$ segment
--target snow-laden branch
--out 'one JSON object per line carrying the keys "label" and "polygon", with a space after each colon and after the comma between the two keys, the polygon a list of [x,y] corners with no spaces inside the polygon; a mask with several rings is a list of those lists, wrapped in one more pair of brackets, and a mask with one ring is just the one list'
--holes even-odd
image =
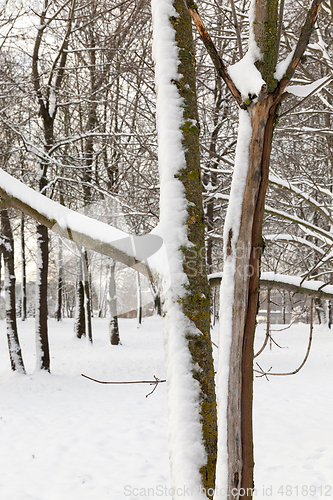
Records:
{"label": "snow-laden branch", "polygon": [[333,130],[331,129],[320,128],[308,127],[305,126],[301,128],[293,127],[287,127],[283,126],[285,127],[277,127],[277,131],[282,133],[284,134],[287,132],[297,136],[304,135],[308,135],[312,134],[321,135],[325,137],[329,136],[333,136]]}
{"label": "snow-laden branch", "polygon": [[[299,294],[314,296],[327,299],[333,299],[333,285],[327,284],[321,281],[309,280],[303,281],[302,277],[277,274],[273,272],[262,272],[260,279],[260,287],[272,288],[290,291],[294,293],[301,293]],[[208,276],[210,286],[213,287],[220,285],[223,277],[221,273],[213,273]]]}
{"label": "snow-laden branch", "polygon": [[330,211],[325,208],[316,200],[307,193],[295,186],[291,183],[274,175],[269,175],[269,183],[277,186],[280,188],[285,189],[291,192],[304,200],[314,208],[314,209],[319,211],[324,217],[328,219],[329,223],[331,223],[331,215]]}
{"label": "snow-laden branch", "polygon": [[49,199],[25,185],[0,169],[0,196],[4,202],[3,206],[16,208],[50,229],[57,234],[89,249],[110,257],[138,271],[150,279],[152,274],[147,264],[147,259],[160,249],[163,239],[156,235],[148,234],[144,236],[131,235],[97,220],[93,219],[69,209]]}
{"label": "snow-laden branch", "polygon": [[266,206],[265,208],[265,212],[270,214],[275,215],[304,227],[317,235],[317,237],[321,237],[325,242],[332,242],[333,236],[330,232],[325,230],[314,224],[289,213],[272,207]]}
{"label": "snow-laden branch", "polygon": [[[316,235],[317,239],[319,237],[326,244],[331,244],[333,240],[333,235],[329,232],[312,223],[287,212],[274,208],[265,205],[265,212],[282,218],[290,221],[293,223],[297,224],[304,229],[305,228],[309,233]],[[213,196],[217,199],[221,199],[224,200],[229,201],[230,197],[229,194],[218,193]],[[310,200],[305,197],[303,198],[307,201]]]}
{"label": "snow-laden branch", "polygon": [[325,251],[317,245],[316,245],[310,241],[298,236],[289,234],[273,234],[271,235],[265,235],[265,241],[270,241],[275,242],[279,241],[283,242],[292,243],[304,246],[312,250],[318,254],[323,256],[325,255]]}

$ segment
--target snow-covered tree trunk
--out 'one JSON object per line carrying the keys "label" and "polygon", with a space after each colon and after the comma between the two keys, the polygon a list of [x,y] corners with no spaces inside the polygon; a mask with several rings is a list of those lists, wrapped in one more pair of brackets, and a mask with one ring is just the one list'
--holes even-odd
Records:
{"label": "snow-covered tree trunk", "polygon": [[[229,71],[245,105],[240,110],[239,130],[234,172],[228,209],[224,231],[224,266],[221,296],[218,383],[219,417],[219,435],[217,473],[217,490],[226,489],[225,499],[252,499],[254,485],[253,476],[254,465],[252,423],[253,377],[253,347],[259,291],[260,261],[263,249],[262,226],[272,139],[282,93],[293,75],[308,42],[321,1],[314,1],[309,11],[291,62],[285,69],[285,73],[279,83],[275,78],[275,65],[278,42],[277,34],[278,0],[252,0],[250,15],[251,20],[249,49],[246,58]],[[244,80],[244,62],[256,65],[247,67],[248,79]]]}
{"label": "snow-covered tree trunk", "polygon": [[14,241],[8,212],[6,209],[1,211],[1,230],[0,243],[4,261],[5,272],[4,283],[6,306],[6,319],[7,337],[11,367],[13,371],[25,373],[24,365],[19,341],[17,328],[16,313],[15,288],[16,278],[15,279],[14,256]]}
{"label": "snow-covered tree trunk", "polygon": [[137,271],[136,275],[137,293],[137,318],[138,326],[141,325],[142,321],[142,295],[141,284],[140,275]]}
{"label": "snow-covered tree trunk", "polygon": [[58,262],[57,289],[57,301],[56,305],[55,318],[57,321],[61,321],[62,317],[62,302],[63,294],[63,244],[61,239],[59,236],[58,241]]}
{"label": "snow-covered tree trunk", "polygon": [[36,300],[35,317],[36,339],[36,350],[37,368],[43,370],[50,371],[50,357],[48,335],[48,308],[47,304],[48,282],[48,259],[49,255],[48,242],[48,229],[44,226],[38,223],[37,228],[37,257],[36,280]]}
{"label": "snow-covered tree trunk", "polygon": [[25,241],[25,216],[22,212],[21,215],[21,259],[22,278],[21,287],[21,321],[25,321],[27,317],[27,300],[26,277],[26,264]]}
{"label": "snow-covered tree trunk", "polygon": [[215,483],[216,445],[216,409],[213,365],[209,318],[209,294],[205,258],[204,222],[199,154],[199,129],[196,98],[195,69],[191,21],[183,0],[152,0],[153,20],[153,52],[156,68],[155,76],[157,93],[157,119],[161,197],[160,234],[163,238],[168,260],[163,263],[164,328],[169,418],[169,447],[172,481],[175,491],[174,499],[183,498],[185,488],[191,488],[193,500],[197,500],[212,496]]}
{"label": "snow-covered tree trunk", "polygon": [[161,299],[160,292],[157,286],[150,280],[149,279],[149,284],[150,290],[152,294],[154,302],[154,314],[156,314],[160,316],[162,316],[162,312]]}
{"label": "snow-covered tree trunk", "polygon": [[93,342],[92,333],[92,308],[90,288],[89,275],[89,263],[87,250],[83,249],[81,256],[82,269],[83,273],[84,297],[85,314],[86,324],[86,331],[88,340],[92,343]]}
{"label": "snow-covered tree trunk", "polygon": [[83,273],[82,269],[81,258],[79,257],[77,264],[76,290],[75,298],[76,296],[75,312],[74,333],[77,338],[82,338],[82,336],[86,335],[85,309],[84,306],[84,294]]}
{"label": "snow-covered tree trunk", "polygon": [[110,343],[113,345],[119,345],[120,341],[118,320],[117,309],[116,283],[115,270],[116,272],[116,262],[111,258],[109,265],[108,280],[107,303],[107,307],[108,313],[110,320],[109,328],[110,334]]}

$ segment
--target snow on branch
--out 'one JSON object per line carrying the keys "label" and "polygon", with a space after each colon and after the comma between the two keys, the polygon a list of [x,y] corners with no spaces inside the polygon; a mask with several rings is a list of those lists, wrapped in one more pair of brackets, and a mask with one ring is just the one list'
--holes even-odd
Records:
{"label": "snow on branch", "polygon": [[280,178],[274,175],[269,175],[269,183],[277,186],[280,188],[285,189],[300,197],[305,200],[308,204],[312,205],[316,210],[320,211],[323,216],[329,220],[329,223],[331,223],[331,212],[321,205],[318,201],[303,190],[300,189],[288,181]]}
{"label": "snow on branch", "polygon": [[[282,218],[283,219],[291,221],[293,223],[297,224],[304,230],[322,240],[326,244],[331,244],[333,238],[332,233],[323,229],[318,226],[296,216],[284,211],[274,208],[265,205],[265,212]],[[215,199],[220,199],[224,200],[229,201],[231,195],[222,193],[217,193],[214,195]],[[302,198],[312,204],[313,199],[305,196]],[[329,216],[322,211],[325,210],[321,207],[322,214],[328,217]],[[297,194],[295,189],[290,188],[290,190]],[[318,208],[316,204],[316,210]]]}
{"label": "snow on branch", "polygon": [[307,16],[304,24],[301,30],[301,33],[297,43],[291,60],[287,69],[280,82],[280,85],[278,91],[280,94],[284,91],[291,80],[297,68],[306,49],[311,35],[316,22],[319,10],[322,0],[313,0],[311,6],[307,12]]}
{"label": "snow on branch", "polygon": [[282,218],[290,221],[308,229],[318,237],[322,238],[326,242],[332,242],[333,236],[330,232],[323,229],[318,226],[296,216],[288,213],[284,211],[280,210],[267,206],[265,208],[265,212],[274,215],[278,216]]}
{"label": "snow on branch", "polygon": [[49,199],[25,185],[0,169],[0,198],[5,201],[4,206],[15,208],[36,220],[57,234],[89,249],[110,257],[138,271],[150,279],[152,275],[147,263],[147,259],[160,249],[163,239],[157,235],[149,234],[142,236],[131,235],[104,223],[73,211]]}
{"label": "snow on branch", "polygon": [[323,88],[329,83],[330,83],[333,77],[332,75],[321,78],[309,84],[303,85],[298,85],[288,86],[284,91],[299,97],[306,98],[314,94]]}
{"label": "snow on branch", "polygon": [[304,238],[294,235],[282,233],[283,234],[279,234],[265,235],[265,241],[278,242],[276,241],[291,243],[300,245],[305,246],[320,255],[323,256],[325,255],[325,251],[322,248],[308,240]]}
{"label": "snow on branch", "polygon": [[[329,299],[333,299],[333,285],[326,284],[322,281],[308,280],[304,281],[302,277],[277,274],[273,272],[261,272],[260,285],[263,287],[272,288],[290,291],[296,293]],[[212,273],[208,277],[211,288],[217,286],[222,282],[222,273]]]}

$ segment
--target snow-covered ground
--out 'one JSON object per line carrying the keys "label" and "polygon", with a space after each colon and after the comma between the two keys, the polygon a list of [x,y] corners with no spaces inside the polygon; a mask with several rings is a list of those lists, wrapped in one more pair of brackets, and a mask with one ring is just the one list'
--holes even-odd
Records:
{"label": "snow-covered ground", "polygon": [[[5,333],[5,322],[0,322],[0,500],[105,500],[171,498],[167,443],[167,409],[165,384],[160,384],[152,395],[145,397],[152,387],[145,385],[101,385],[81,377],[81,373],[106,381],[151,380],[154,375],[161,379],[165,376],[161,322],[159,318],[148,318],[139,329],[135,320],[120,320],[122,346],[109,346],[107,321],[94,319],[94,347],[73,338],[73,324],[69,319],[58,323],[50,320],[50,339],[52,362],[52,375],[35,373],[34,321],[19,322],[20,338],[28,375],[20,376],[10,372]],[[310,359],[299,374],[287,377],[256,378],[255,383],[255,408],[254,413],[257,498],[311,498],[316,500],[333,497],[333,390],[333,332],[316,326]],[[292,371],[301,363],[307,347],[308,325],[298,325],[273,335],[277,342],[289,349],[269,348],[258,358],[260,367],[274,371]],[[259,325],[257,344],[261,346],[265,325]]]}

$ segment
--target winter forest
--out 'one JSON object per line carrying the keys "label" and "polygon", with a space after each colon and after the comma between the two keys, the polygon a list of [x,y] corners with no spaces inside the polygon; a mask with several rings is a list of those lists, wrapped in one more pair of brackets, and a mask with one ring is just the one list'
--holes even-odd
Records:
{"label": "winter forest", "polygon": [[65,0],[2,0],[0,14],[0,387],[0,435],[5,446],[0,459],[7,480],[0,479],[0,497],[5,500],[148,499],[153,497],[231,500],[287,496],[320,498],[332,496],[333,437],[327,416],[333,412],[333,401],[328,378],[332,376],[333,260],[333,0],[150,0],[97,1]]}

